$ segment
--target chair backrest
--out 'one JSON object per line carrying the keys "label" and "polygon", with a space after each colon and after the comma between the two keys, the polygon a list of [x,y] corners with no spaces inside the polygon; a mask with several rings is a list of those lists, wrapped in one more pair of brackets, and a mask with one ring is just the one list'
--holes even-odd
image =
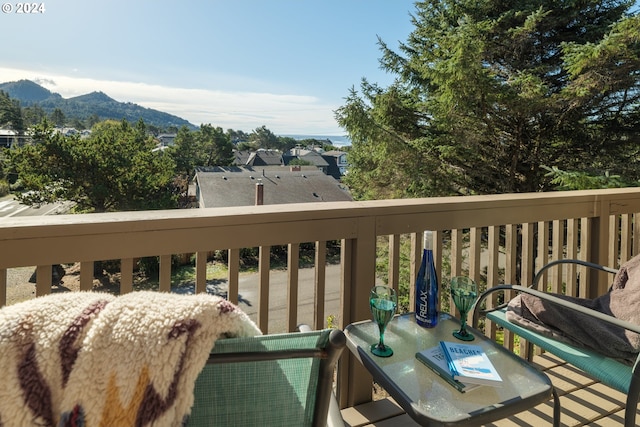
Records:
{"label": "chair backrest", "polygon": [[346,341],[341,330],[326,329],[319,331],[266,335],[249,338],[234,338],[218,340],[205,367],[197,379],[194,392],[195,401],[187,426],[326,426],[327,414],[332,391],[334,369]]}

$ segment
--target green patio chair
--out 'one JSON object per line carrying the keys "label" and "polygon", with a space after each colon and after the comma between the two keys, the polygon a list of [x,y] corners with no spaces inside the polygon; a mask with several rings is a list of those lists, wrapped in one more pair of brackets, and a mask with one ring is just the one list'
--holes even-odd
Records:
{"label": "green patio chair", "polygon": [[310,331],[300,328],[304,332],[265,335],[256,337],[222,339],[217,341],[205,367],[196,381],[194,393],[195,401],[187,426],[326,426],[329,412],[331,414],[330,425],[344,425],[337,407],[332,390],[334,370],[338,359],[347,342],[342,331],[333,329]]}
{"label": "green patio chair", "polygon": [[[545,292],[537,289],[545,271],[554,266],[561,264],[575,264],[602,271],[612,274],[616,274],[618,270],[613,268],[585,261],[574,259],[561,259],[550,262],[541,268],[534,277],[531,287],[526,287],[506,284],[493,287],[481,294],[474,307],[473,318],[473,326],[477,328],[480,316],[484,316],[498,325],[514,333],[527,341],[527,356],[531,361],[534,344],[582,370],[600,382],[627,395],[625,406],[625,427],[635,426],[636,412],[640,398],[640,353],[632,365],[581,346],[572,345],[541,334],[509,321],[506,315],[506,308],[508,301],[495,307],[487,308],[482,308],[482,302],[495,292],[515,291],[532,295],[556,304],[568,310],[572,310],[633,332],[640,334],[640,326],[576,304],[563,300]],[[554,400],[557,394],[554,390]]]}

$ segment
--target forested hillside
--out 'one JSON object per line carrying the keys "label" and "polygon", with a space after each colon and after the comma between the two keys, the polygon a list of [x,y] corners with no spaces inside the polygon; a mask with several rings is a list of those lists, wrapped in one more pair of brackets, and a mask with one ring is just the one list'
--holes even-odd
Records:
{"label": "forested hillside", "polygon": [[58,108],[69,123],[76,120],[87,122],[92,116],[100,120],[113,119],[118,120],[125,119],[130,122],[134,123],[141,119],[148,125],[154,126],[163,129],[186,126],[192,129],[197,128],[192,124],[177,116],[128,102],[118,102],[102,92],[96,92],[67,99],[29,80],[22,80],[0,84],[0,90],[5,92],[12,98],[19,101],[22,107],[41,109],[45,114],[50,115]]}

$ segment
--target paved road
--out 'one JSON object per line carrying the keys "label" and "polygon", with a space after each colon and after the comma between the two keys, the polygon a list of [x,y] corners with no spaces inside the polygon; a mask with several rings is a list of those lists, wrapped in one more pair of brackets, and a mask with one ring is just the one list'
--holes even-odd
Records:
{"label": "paved road", "polygon": [[[286,332],[286,324],[288,291],[287,287],[288,275],[286,271],[274,270],[270,272],[269,285],[269,321],[268,325],[269,333]],[[298,310],[297,324],[304,323],[312,326],[314,317],[315,273],[315,268],[305,268],[299,270]],[[239,306],[252,320],[257,321],[259,275],[255,273],[241,273],[239,280]],[[338,318],[340,311],[340,265],[328,265],[326,269],[325,310],[323,316],[326,325],[327,316],[332,315]],[[226,296],[228,287],[225,279],[217,281],[208,281],[207,289],[209,293]],[[194,284],[187,284],[173,289],[174,292],[183,293],[194,293]]]}
{"label": "paved road", "polygon": [[[269,333],[286,332],[287,298],[287,271],[272,271],[270,275],[269,309]],[[298,314],[297,323],[305,323],[313,326],[314,306],[314,280],[315,270],[311,268],[299,269]],[[328,265],[326,271],[325,310],[323,317],[326,327],[326,318],[330,315],[338,317],[340,308],[340,265]],[[257,319],[258,301],[258,274],[242,275],[239,282],[239,306],[253,319]]]}
{"label": "paved road", "polygon": [[21,204],[15,200],[13,196],[10,195],[0,198],[0,217],[27,216],[35,216],[48,215],[62,213],[65,211],[65,206],[63,203],[47,204],[40,207],[31,207]]}

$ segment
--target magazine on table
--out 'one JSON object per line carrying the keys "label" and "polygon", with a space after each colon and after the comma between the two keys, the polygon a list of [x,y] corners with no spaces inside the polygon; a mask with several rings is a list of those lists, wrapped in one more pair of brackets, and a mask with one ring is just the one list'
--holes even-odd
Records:
{"label": "magazine on table", "polygon": [[496,386],[502,386],[502,380],[499,374],[481,346],[470,344],[466,344],[455,342],[441,341],[440,343],[443,353],[447,359],[449,369],[454,379],[466,383],[478,384]]}
{"label": "magazine on table", "polygon": [[442,347],[439,345],[416,353],[416,358],[454,387],[459,391],[464,393],[479,387],[481,385],[465,383],[454,379],[449,368],[447,360],[443,353]]}

